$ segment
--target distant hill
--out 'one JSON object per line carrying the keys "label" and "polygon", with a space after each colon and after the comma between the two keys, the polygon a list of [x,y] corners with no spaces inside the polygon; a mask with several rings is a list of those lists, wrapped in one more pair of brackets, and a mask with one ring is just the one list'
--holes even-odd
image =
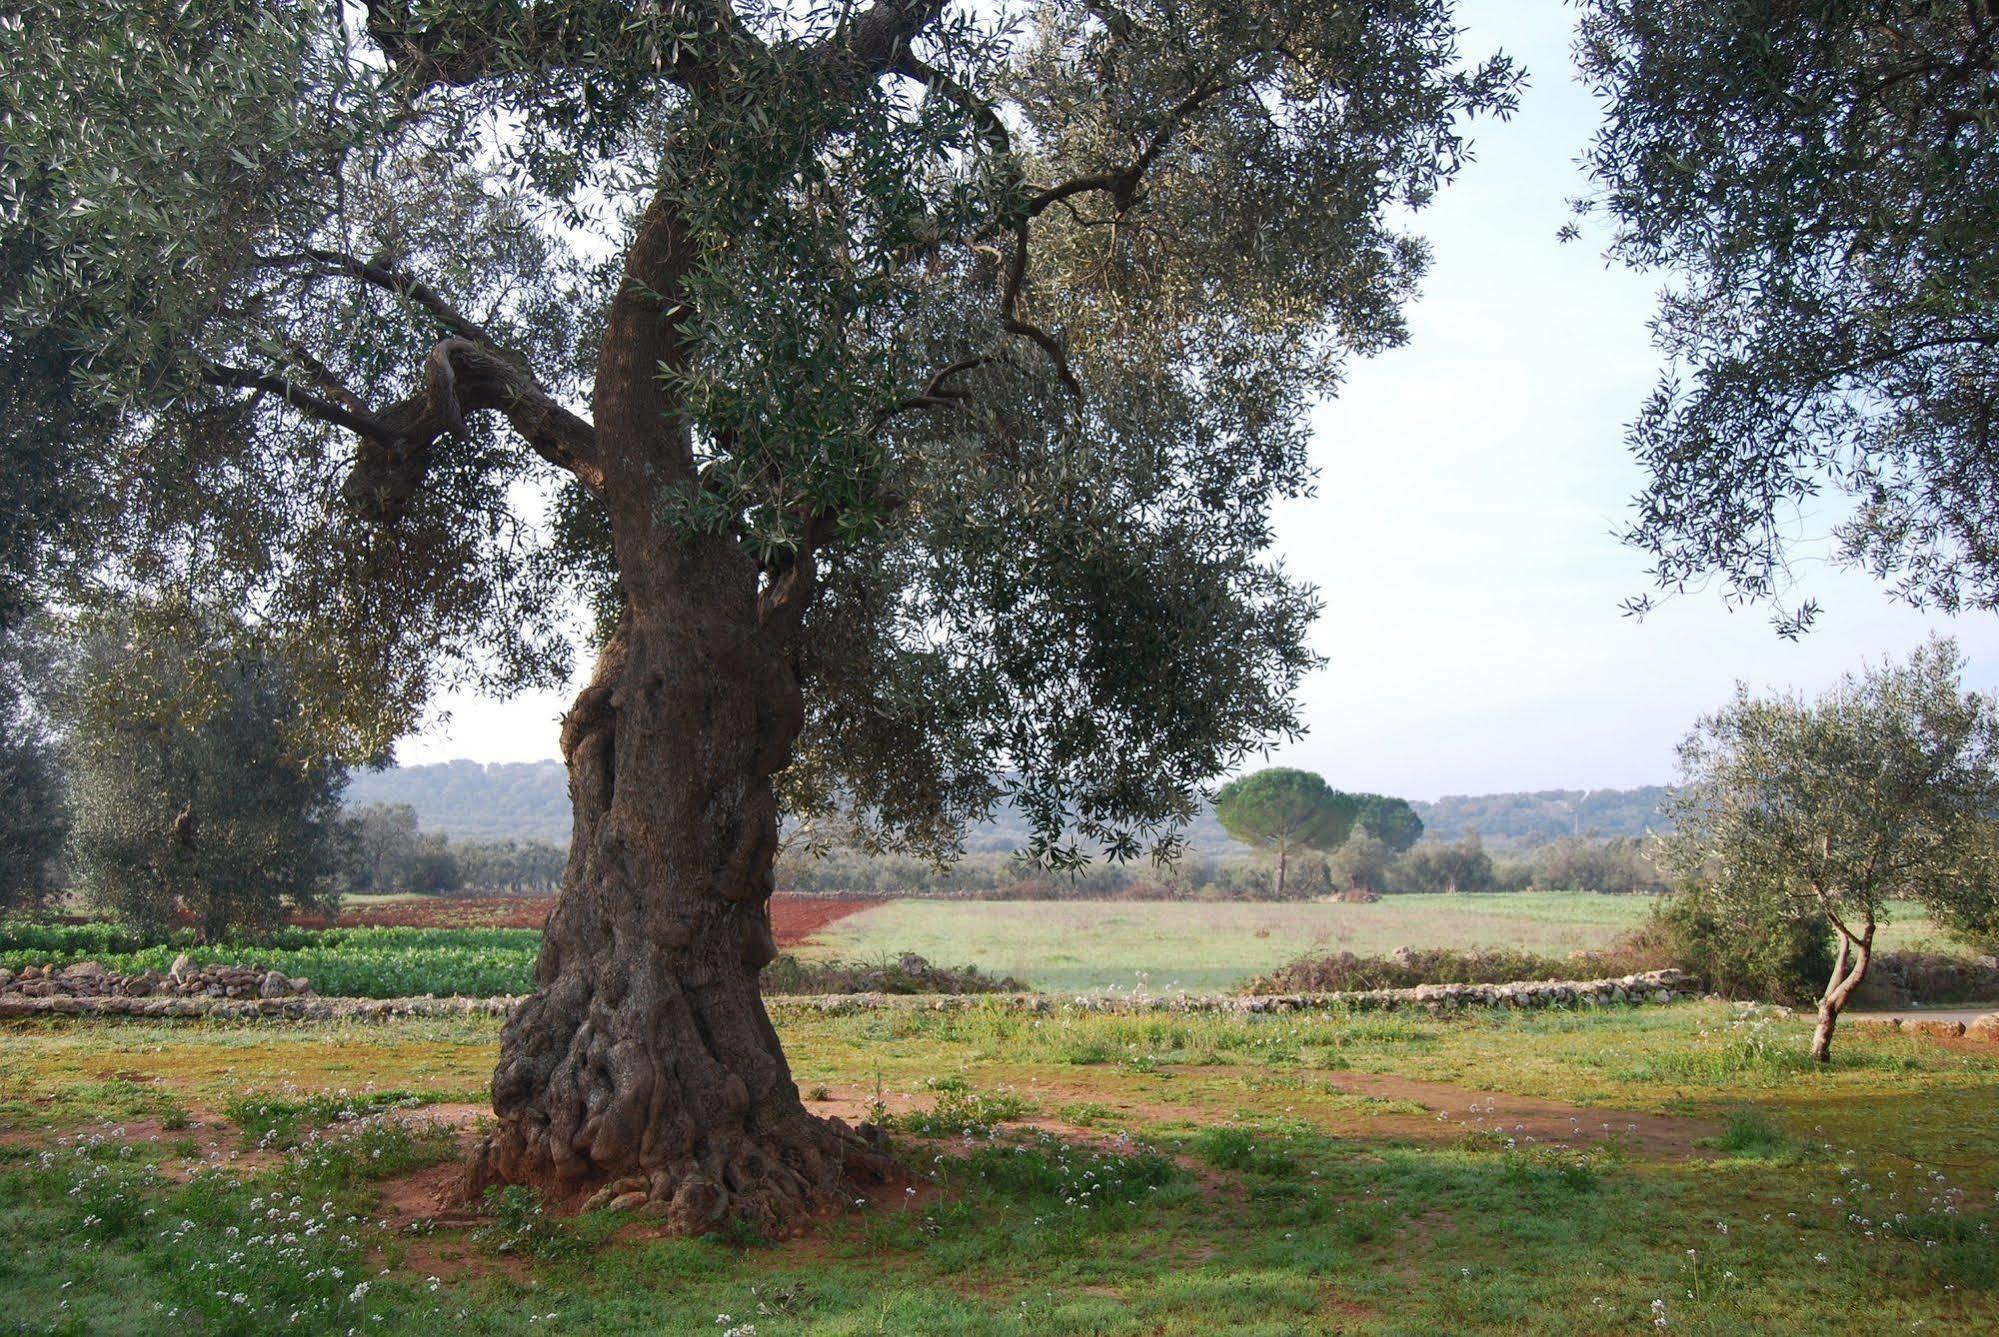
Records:
{"label": "distant hill", "polygon": [[[563,844],[571,833],[566,771],[558,761],[489,764],[460,760],[353,774],[346,796],[349,806],[403,802],[416,810],[422,829],[460,839],[537,839]],[[1454,797],[1412,804],[1425,823],[1427,839],[1454,840],[1467,829],[1477,829],[1488,844],[1497,848],[1530,848],[1573,834],[1605,837],[1635,835],[1663,826],[1658,810],[1667,789],[1654,786],[1628,790],[1561,790]],[[971,853],[1009,853],[1024,846],[1027,826],[1012,809],[1002,809],[994,820],[967,833],[966,848]],[[1187,833],[1194,849],[1220,854],[1241,851],[1205,807]]]}
{"label": "distant hill", "polygon": [[1446,796],[1434,802],[1417,802],[1412,805],[1424,821],[1426,840],[1455,841],[1466,830],[1477,830],[1487,845],[1499,848],[1531,848],[1574,835],[1601,837],[1637,836],[1670,825],[1660,815],[1660,805],[1669,792],[1665,786],[1647,786],[1633,789],[1559,790],[1474,796]]}
{"label": "distant hill", "polygon": [[465,759],[446,762],[393,768],[379,772],[359,771],[351,776],[345,801],[352,808],[377,803],[410,805],[416,812],[421,829],[459,839],[534,839],[565,845],[572,833],[566,769],[557,761],[483,764]]}
{"label": "distant hill", "polygon": [[[353,773],[345,799],[350,808],[379,803],[410,805],[416,811],[421,829],[458,839],[536,839],[565,844],[572,830],[566,772],[556,760],[489,765],[463,760]],[[992,821],[966,833],[966,849],[972,853],[1010,853],[1023,847],[1029,837],[1026,823],[1011,808],[1003,808]],[[1241,851],[1206,808],[1188,830],[1194,848],[1215,853]]]}

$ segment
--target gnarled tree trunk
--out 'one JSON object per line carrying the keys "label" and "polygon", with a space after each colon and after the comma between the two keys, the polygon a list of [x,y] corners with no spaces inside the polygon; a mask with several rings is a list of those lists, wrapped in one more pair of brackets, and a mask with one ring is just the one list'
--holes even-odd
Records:
{"label": "gnarled tree trunk", "polygon": [[773,618],[754,563],[733,538],[692,534],[668,518],[671,493],[694,485],[686,434],[657,372],[680,352],[657,293],[669,292],[684,260],[671,215],[656,211],[637,235],[627,262],[633,281],[613,303],[596,381],[597,457],[618,560],[625,615],[562,727],[575,818],[570,859],[537,966],[537,991],[507,1022],[492,1090],[499,1125],[478,1151],[467,1185],[474,1194],[495,1183],[536,1185],[563,1199],[648,1207],[678,1229],[697,1233],[731,1218],[771,1234],[840,1197],[847,1179],[879,1180],[895,1174],[894,1163],[847,1125],[805,1111],[759,994],[758,973],[776,954],[767,912],[779,829],[771,778],[788,763],[804,714],[781,620]]}
{"label": "gnarled tree trunk", "polygon": [[770,776],[785,763],[801,720],[796,685],[757,635],[753,575],[737,600],[631,612],[605,649],[594,680],[565,719],[562,738],[575,812],[571,859],[537,967],[537,992],[508,1020],[492,1090],[500,1125],[479,1151],[471,1185],[531,1183],[562,1199],[649,1205],[677,1229],[698,1232],[734,1217],[770,1234],[840,1197],[847,1177],[882,1180],[893,1164],[845,1125],[805,1111],[760,997],[757,973],[777,954],[768,919],[778,821]]}

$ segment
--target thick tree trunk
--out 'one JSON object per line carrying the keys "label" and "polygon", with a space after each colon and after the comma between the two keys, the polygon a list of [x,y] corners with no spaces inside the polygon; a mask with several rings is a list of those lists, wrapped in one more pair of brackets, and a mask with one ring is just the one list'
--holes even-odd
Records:
{"label": "thick tree trunk", "polygon": [[1870,962],[1873,926],[1870,922],[1858,939],[1849,938],[1842,930],[1837,958],[1826,989],[1819,1003],[1810,1052],[1813,1059],[1822,1063],[1830,1062],[1832,1038],[1838,1017],[1852,994],[1864,978]]}
{"label": "thick tree trunk", "polygon": [[480,1149],[468,1186],[475,1194],[496,1183],[535,1185],[568,1204],[644,1207],[677,1229],[697,1234],[733,1219],[771,1235],[852,1194],[848,1181],[879,1182],[895,1173],[894,1163],[855,1130],[805,1111],[760,997],[757,973],[777,954],[768,921],[778,820],[770,777],[786,762],[801,719],[797,686],[756,634],[753,576],[738,572],[741,599],[675,599],[676,608],[630,611],[562,727],[576,822],[570,862],[537,967],[537,991],[508,1021],[492,1087],[499,1126]]}
{"label": "thick tree trunk", "polygon": [[682,356],[668,294],[690,261],[671,206],[657,201],[627,253],[628,281],[609,311],[594,400],[598,459],[626,614],[562,727],[575,816],[570,859],[537,966],[537,992],[507,1021],[492,1089],[499,1125],[479,1150],[467,1186],[475,1194],[496,1183],[537,1185],[568,1202],[645,1206],[679,1230],[700,1233],[732,1219],[771,1235],[845,1196],[849,1184],[894,1177],[896,1165],[861,1133],[806,1113],[759,995],[758,973],[776,954],[767,914],[778,835],[772,777],[788,763],[804,714],[782,627],[759,607],[759,571],[733,538],[692,534],[671,519],[671,497],[696,487],[687,429],[658,371]]}

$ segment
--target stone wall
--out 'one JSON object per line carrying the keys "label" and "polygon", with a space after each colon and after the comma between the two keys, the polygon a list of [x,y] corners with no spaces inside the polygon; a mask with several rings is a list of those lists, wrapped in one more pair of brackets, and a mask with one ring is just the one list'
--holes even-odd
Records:
{"label": "stone wall", "polygon": [[1404,1009],[1443,1012],[1475,1008],[1539,1009],[1664,1003],[1698,996],[1693,977],[1679,970],[1660,970],[1612,978],[1583,981],[1539,981],[1502,984],[1451,984],[1350,992],[1240,995],[1159,995],[1113,994],[1064,996],[1021,994],[948,997],[858,994],[805,998],[768,998],[772,1008],[790,1006],[832,1011],[904,1008],[947,1010],[998,1004],[1023,1010],[1045,1012],[1066,1009],[1119,1013],[1174,1012],[1265,1014],[1317,1010],[1379,1011]]}
{"label": "stone wall", "polygon": [[73,997],[268,999],[310,995],[310,981],[253,965],[215,964],[197,965],[185,954],[179,955],[166,972],[148,970],[127,974],[112,972],[98,962],[86,960],[65,965],[26,965],[17,972],[0,966],[0,998],[16,995],[30,998]]}
{"label": "stone wall", "polygon": [[[1410,988],[1340,993],[1273,995],[1104,995],[1054,996],[1039,994],[926,995],[852,994],[769,998],[770,1007],[836,1012],[907,1009],[948,1010],[997,1006],[1036,1013],[1070,1009],[1114,1013],[1177,1012],[1257,1014],[1323,1010],[1415,1010],[1445,1012],[1477,1008],[1525,1009],[1599,1007],[1665,1003],[1694,996],[1692,977],[1673,969],[1591,981],[1546,981],[1482,985],[1427,985]],[[445,1015],[507,1015],[519,998],[480,999],[422,997],[381,1000],[305,996],[128,995],[61,992],[35,996],[0,991],[0,1018],[41,1015],[115,1015],[168,1018],[333,1020]]]}

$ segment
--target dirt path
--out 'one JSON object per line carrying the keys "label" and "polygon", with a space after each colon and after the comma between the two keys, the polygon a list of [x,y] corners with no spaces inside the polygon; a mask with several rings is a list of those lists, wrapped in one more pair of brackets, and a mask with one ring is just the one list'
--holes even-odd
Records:
{"label": "dirt path", "polygon": [[[1715,1135],[1720,1127],[1712,1120],[1592,1107],[1380,1074],[1329,1072],[1312,1074],[1335,1091],[1385,1101],[1409,1101],[1423,1106],[1424,1113],[1330,1109],[1311,1110],[1302,1115],[1324,1134],[1360,1141],[1379,1140],[1446,1142],[1477,1135],[1531,1144],[1599,1145],[1611,1142],[1653,1158],[1691,1155],[1698,1140]],[[1137,1093],[1107,1091],[1103,1087],[1041,1082],[1016,1089],[1045,1108],[1087,1103],[1104,1107],[1137,1126],[1182,1122],[1211,1125],[1229,1122],[1210,1106],[1161,1100]],[[828,1086],[826,1099],[806,1101],[812,1112],[858,1122],[867,1118],[874,1093],[864,1087]],[[1044,1115],[1017,1121],[1073,1140],[1096,1141],[1104,1138],[1103,1128],[1086,1128]],[[929,1100],[888,1092],[883,1101],[892,1115],[928,1106]]]}

